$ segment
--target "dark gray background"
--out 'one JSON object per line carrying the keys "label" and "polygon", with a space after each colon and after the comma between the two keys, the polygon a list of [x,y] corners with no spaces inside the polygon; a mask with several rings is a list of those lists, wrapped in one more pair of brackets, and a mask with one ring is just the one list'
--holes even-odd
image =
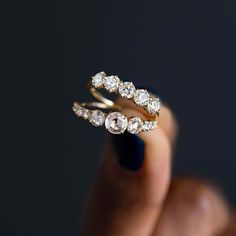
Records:
{"label": "dark gray background", "polygon": [[197,175],[206,177],[223,188],[232,203],[236,204],[235,171],[235,137],[236,127],[235,122],[236,36],[236,16],[233,1],[185,0],[145,1],[55,1],[46,1],[16,1],[5,3],[1,30],[2,46],[1,86],[2,90],[1,134],[3,139],[1,151],[1,209],[0,213],[3,235],[51,235],[78,235],[80,220],[86,193],[95,175],[100,158],[100,152],[103,144],[108,135],[104,130],[92,127],[84,121],[77,119],[71,110],[72,102],[77,99],[86,100],[90,98],[85,86],[90,76],[103,69],[109,74],[117,74],[124,80],[130,80],[140,86],[149,87],[158,92],[163,99],[170,105],[178,117],[180,125],[180,133],[173,173],[180,175]]}

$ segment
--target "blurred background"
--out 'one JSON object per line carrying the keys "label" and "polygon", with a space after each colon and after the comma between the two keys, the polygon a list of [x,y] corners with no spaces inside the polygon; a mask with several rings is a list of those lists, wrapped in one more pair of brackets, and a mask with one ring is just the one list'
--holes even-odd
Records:
{"label": "blurred background", "polygon": [[101,156],[102,145],[109,135],[104,129],[94,128],[86,122],[78,119],[71,110],[72,102],[79,99],[85,101],[91,98],[85,87],[91,75],[103,70],[110,74],[118,74],[122,80],[131,80],[138,86],[150,88],[157,92],[166,103],[172,108],[179,120],[180,132],[173,169],[174,175],[192,175],[203,176],[221,187],[232,204],[236,204],[235,170],[236,162],[235,139],[236,127],[235,94],[236,64],[236,18],[234,1],[186,0],[144,1],[139,0],[133,1],[81,1],[43,0],[41,1],[7,1],[2,3],[1,52],[2,61],[1,66],[2,109],[1,135],[3,139],[1,150],[1,196],[0,211],[2,235],[32,236],[63,235],[80,235],[81,216],[87,192],[94,179]]}

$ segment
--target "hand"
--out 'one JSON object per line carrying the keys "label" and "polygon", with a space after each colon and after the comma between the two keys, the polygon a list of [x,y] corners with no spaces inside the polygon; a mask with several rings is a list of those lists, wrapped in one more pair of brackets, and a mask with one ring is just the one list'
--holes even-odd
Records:
{"label": "hand", "polygon": [[[177,134],[178,126],[170,110],[166,107],[162,106],[159,125],[157,129],[150,132],[138,134],[138,137],[129,134],[121,135],[113,135],[112,139],[107,145],[101,167],[99,171],[96,183],[91,192],[86,209],[85,215],[84,232],[84,236],[220,236],[236,236],[236,226],[229,209],[222,195],[212,186],[198,179],[184,177],[171,179],[171,160]],[[123,111],[128,115],[137,115],[144,118],[144,114],[128,101],[122,99],[118,102],[125,104],[129,107]]]}

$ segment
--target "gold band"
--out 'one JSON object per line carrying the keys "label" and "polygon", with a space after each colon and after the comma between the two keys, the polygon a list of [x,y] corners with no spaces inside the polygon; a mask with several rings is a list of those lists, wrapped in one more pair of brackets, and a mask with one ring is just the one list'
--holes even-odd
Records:
{"label": "gold band", "polygon": [[117,104],[111,100],[107,98],[100,92],[95,88],[92,85],[92,81],[90,81],[87,85],[87,87],[92,95],[99,101],[103,104],[105,105],[104,109],[110,109],[121,110],[122,108],[123,107]]}
{"label": "gold band", "polygon": [[[116,76],[106,76],[104,72],[100,72],[93,76],[91,81],[86,85],[92,95],[99,101],[97,102],[82,102],[84,103],[74,102],[73,109],[77,116],[89,121],[89,122],[95,126],[101,126],[105,124],[106,129],[110,132],[114,134],[118,134],[122,133],[126,130],[131,133],[136,134],[141,132],[148,131],[155,129],[157,125],[160,109],[160,101],[157,97],[143,89],[136,89],[132,82],[123,82]],[[106,90],[111,93],[115,93],[121,96],[133,101],[137,105],[143,108],[145,112],[148,117],[148,120],[143,120],[138,117],[131,117],[129,118],[120,112],[116,112],[104,113],[103,111],[94,109],[94,108],[121,111],[125,108],[109,99],[105,97],[102,93],[97,90],[102,88]]]}

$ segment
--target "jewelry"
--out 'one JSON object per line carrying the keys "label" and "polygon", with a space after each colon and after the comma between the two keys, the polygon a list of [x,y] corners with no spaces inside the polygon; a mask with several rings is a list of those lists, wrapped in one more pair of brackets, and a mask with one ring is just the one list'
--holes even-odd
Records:
{"label": "jewelry", "polygon": [[120,80],[118,76],[106,76],[105,72],[100,72],[96,74],[96,75],[92,77],[92,81],[89,82],[88,87],[93,96],[99,100],[100,101],[108,105],[113,106],[114,104],[115,103],[107,99],[100,93],[96,90],[102,88],[106,90],[110,93],[115,93],[134,102],[137,105],[142,107],[148,113],[152,115],[159,115],[161,102],[159,98],[148,92],[147,90],[143,89],[136,89],[133,83],[131,82],[124,82]]}
{"label": "jewelry", "polygon": [[[77,116],[89,121],[89,122],[95,126],[101,126],[105,125],[106,129],[110,132],[114,134],[119,134],[123,133],[127,131],[133,134],[137,134],[141,132],[153,130],[157,127],[158,120],[160,109],[160,99],[149,93],[143,89],[136,89],[132,82],[123,82],[116,76],[106,76],[105,72],[101,72],[96,74],[88,84],[88,88],[93,96],[101,102],[95,102],[83,103],[75,102],[73,105],[73,110]],[[150,119],[146,120],[143,120],[139,117],[127,117],[120,111],[124,108],[103,96],[97,89],[101,89],[102,88],[106,89],[110,93],[114,93],[118,94],[123,97],[131,100],[137,105],[142,107]],[[117,111],[106,113],[101,110],[95,109],[94,108],[106,109],[113,110],[117,110]]]}

